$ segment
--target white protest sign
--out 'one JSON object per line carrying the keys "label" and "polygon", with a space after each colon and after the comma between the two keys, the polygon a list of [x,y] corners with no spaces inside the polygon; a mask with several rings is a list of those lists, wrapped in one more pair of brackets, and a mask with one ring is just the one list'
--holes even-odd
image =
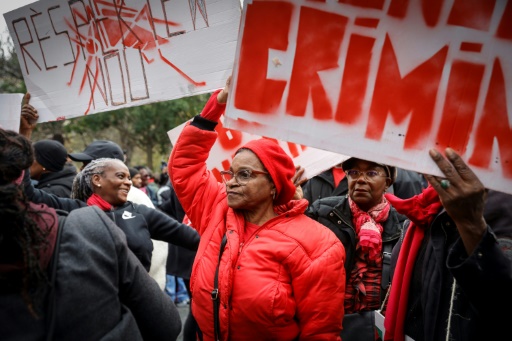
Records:
{"label": "white protest sign", "polygon": [[40,98],[53,115],[47,116],[40,115],[39,122],[63,119],[205,93],[222,86],[231,73],[235,52],[241,13],[239,0],[178,0],[172,1],[150,0],[145,1],[133,0],[118,1],[110,0],[46,0],[30,4],[5,14],[5,19],[14,43],[27,88],[33,98]]}
{"label": "white protest sign", "polygon": [[[235,152],[249,141],[261,138],[261,136],[251,134],[240,131],[225,128],[222,123],[224,118],[222,115],[216,128],[218,134],[218,138],[211,150],[207,162],[207,167],[216,177],[219,182],[221,181],[220,171],[229,169]],[[310,178],[340,163],[348,158],[347,156],[327,151],[283,141],[277,141],[283,149],[293,160],[295,164],[302,166],[305,170],[303,177]],[[174,145],[187,122],[167,132],[170,140],[173,145]]]}
{"label": "white protest sign", "polygon": [[261,1],[245,2],[233,76],[233,84],[226,112],[226,127],[359,157],[424,173],[443,175],[427,153],[431,147],[442,151],[449,146],[458,152],[488,188],[512,194],[512,1],[438,1],[435,6],[420,0],[370,0],[310,1],[302,0]]}
{"label": "white protest sign", "polygon": [[23,94],[0,94],[0,111],[2,114],[0,117],[0,128],[7,130],[11,130],[19,132],[20,125],[21,103],[23,98]]}
{"label": "white protest sign", "polygon": [[[19,132],[20,125],[21,105],[23,98],[24,94],[0,94],[0,127],[6,130],[11,130]],[[38,99],[31,99],[30,103],[37,111],[39,115],[43,115],[47,116],[52,115],[42,102]]]}

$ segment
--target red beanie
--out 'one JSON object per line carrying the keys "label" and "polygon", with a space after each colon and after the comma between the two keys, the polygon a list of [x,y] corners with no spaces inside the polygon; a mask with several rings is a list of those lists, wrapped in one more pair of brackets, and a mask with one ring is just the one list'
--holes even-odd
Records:
{"label": "red beanie", "polygon": [[293,161],[275,141],[270,139],[260,138],[262,139],[252,140],[239,149],[249,149],[257,156],[269,173],[273,181],[276,188],[276,196],[274,202],[275,205],[280,205],[285,204],[293,198],[296,188],[291,179],[295,173],[295,167]]}

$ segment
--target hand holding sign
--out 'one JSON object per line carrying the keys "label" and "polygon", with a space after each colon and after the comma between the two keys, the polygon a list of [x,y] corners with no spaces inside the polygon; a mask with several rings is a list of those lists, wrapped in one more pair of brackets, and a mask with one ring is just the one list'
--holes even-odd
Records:
{"label": "hand holding sign", "polygon": [[296,190],[293,199],[296,200],[302,199],[304,197],[303,192],[301,185],[308,180],[304,176],[305,170],[302,166],[298,165],[295,168],[295,173],[291,180],[294,184],[296,186]]}
{"label": "hand holding sign", "polygon": [[24,96],[22,102],[21,114],[20,121],[20,134],[24,136],[30,140],[32,132],[36,125],[36,123],[39,118],[37,111],[29,102],[31,97],[30,93],[27,92]]}
{"label": "hand holding sign", "polygon": [[[483,215],[486,198],[486,191],[484,186],[476,175],[453,149],[446,148],[446,159],[435,149],[430,150],[430,156],[444,174],[446,179],[442,180],[438,177],[430,175],[424,175],[437,192],[441,201],[449,216],[452,218],[456,225],[468,255],[471,255],[487,229],[487,225]],[[448,181],[449,186],[442,186],[443,181]]]}
{"label": "hand holding sign", "polygon": [[222,91],[220,92],[219,93],[217,97],[217,101],[222,104],[226,103],[229,93],[229,89],[231,85],[231,81],[232,77],[231,74],[226,81],[226,84]]}

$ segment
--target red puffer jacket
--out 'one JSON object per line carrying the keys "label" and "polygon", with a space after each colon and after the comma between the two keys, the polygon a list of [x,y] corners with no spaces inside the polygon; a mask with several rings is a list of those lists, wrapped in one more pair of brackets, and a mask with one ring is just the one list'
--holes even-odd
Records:
{"label": "red puffer jacket", "polygon": [[214,321],[211,295],[222,237],[227,234],[227,243],[220,263],[219,278],[221,340],[261,340],[340,340],[341,323],[344,313],[345,274],[344,270],[345,252],[343,246],[330,230],[303,214],[308,204],[306,200],[292,200],[288,204],[274,208],[279,215],[266,223],[244,244],[239,243],[245,224],[243,214],[228,207],[225,188],[207,169],[205,162],[217,136],[217,132],[200,129],[193,125],[187,124],[173,149],[169,162],[169,173],[179,199],[186,213],[201,236],[191,276],[192,310],[202,332],[204,341],[214,339]]}

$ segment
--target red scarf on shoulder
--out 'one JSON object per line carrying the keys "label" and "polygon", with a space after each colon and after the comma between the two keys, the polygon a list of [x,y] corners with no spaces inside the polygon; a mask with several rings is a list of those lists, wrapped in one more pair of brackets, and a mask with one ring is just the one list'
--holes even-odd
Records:
{"label": "red scarf on shoulder", "polygon": [[392,281],[391,290],[387,306],[384,323],[385,329],[384,341],[403,341],[405,338],[404,327],[411,279],[415,261],[423,239],[425,231],[442,207],[440,200],[437,193],[430,184],[422,193],[409,199],[403,200],[391,194],[384,195],[392,205],[398,212],[407,216],[411,222],[402,243]]}
{"label": "red scarf on shoulder", "polygon": [[98,207],[102,210],[105,211],[109,211],[111,210],[113,206],[107,202],[98,195],[94,193],[88,198],[87,203],[88,206],[93,206],[93,205]]}

